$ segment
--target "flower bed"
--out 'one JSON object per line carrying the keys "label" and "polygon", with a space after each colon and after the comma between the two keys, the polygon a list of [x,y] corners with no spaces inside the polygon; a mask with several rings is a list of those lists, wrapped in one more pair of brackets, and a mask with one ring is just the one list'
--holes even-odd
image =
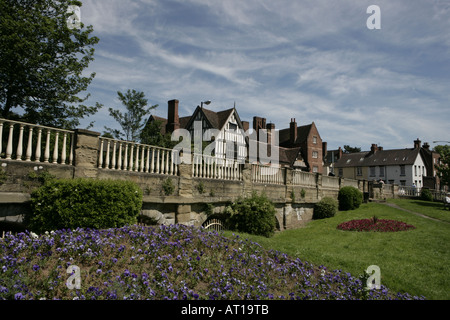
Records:
{"label": "flower bed", "polygon": [[[361,279],[339,270],[331,271],[322,266],[315,266],[277,251],[265,250],[257,244],[237,237],[227,238],[215,232],[207,232],[201,229],[179,225],[154,227],[132,226],[122,228],[98,230],[89,229],[61,230],[38,236],[25,232],[15,236],[10,234],[0,241],[0,299],[159,299],[313,299],[420,299],[407,294],[396,294],[385,288],[367,290]],[[75,265],[79,271],[79,287],[76,286],[77,273],[69,273]]]}
{"label": "flower bed", "polygon": [[415,229],[415,227],[400,221],[383,219],[378,219],[376,217],[369,219],[353,220],[341,223],[337,227],[338,229],[348,231],[367,231],[388,232],[392,232],[403,231],[411,229]]}

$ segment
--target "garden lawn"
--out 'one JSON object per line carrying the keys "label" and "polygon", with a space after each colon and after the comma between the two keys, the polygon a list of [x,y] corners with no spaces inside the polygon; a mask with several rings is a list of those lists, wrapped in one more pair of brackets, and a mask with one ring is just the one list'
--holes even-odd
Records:
{"label": "garden lawn", "polygon": [[420,200],[419,199],[415,200],[403,199],[389,199],[388,202],[395,204],[400,207],[411,211],[415,212],[437,219],[445,221],[450,222],[450,211],[448,208],[444,211],[444,206],[442,202],[435,202]]}
{"label": "garden lawn", "polygon": [[[380,267],[381,275],[381,284],[397,292],[407,292],[413,295],[422,296],[428,299],[443,300],[450,300],[450,268],[448,264],[450,260],[450,223],[435,221],[378,203],[368,203],[353,211],[339,212],[332,218],[311,221],[305,228],[283,231],[270,238],[248,235],[244,236],[268,249],[274,249],[317,265],[323,265],[330,270],[338,269],[356,276],[362,274],[370,265],[376,265]],[[337,225],[345,221],[371,218],[375,215],[380,219],[390,219],[402,221],[417,227],[411,230],[395,232],[363,232],[338,230]],[[411,203],[404,205],[413,208],[422,205],[410,200]]]}

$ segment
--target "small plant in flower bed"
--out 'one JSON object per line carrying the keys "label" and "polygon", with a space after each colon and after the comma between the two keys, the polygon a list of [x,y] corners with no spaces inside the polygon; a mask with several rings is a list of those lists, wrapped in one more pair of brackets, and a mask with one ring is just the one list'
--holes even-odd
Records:
{"label": "small plant in flower bed", "polygon": [[[383,286],[379,289],[365,289],[366,285],[363,281],[339,270],[331,271],[322,266],[315,266],[277,251],[263,249],[258,244],[238,237],[225,237],[215,232],[207,232],[202,229],[180,225],[150,227],[136,226],[100,230],[90,229],[60,230],[39,236],[26,232],[15,235],[9,234],[0,241],[0,299],[87,299],[123,300],[129,299],[338,299],[420,299],[406,294],[394,294]],[[67,283],[73,275],[67,273],[69,266],[77,266],[80,271],[80,287],[71,289]]]}
{"label": "small plant in flower bed", "polygon": [[367,231],[390,232],[403,231],[411,229],[415,229],[415,227],[400,221],[383,219],[380,219],[375,216],[370,219],[364,219],[347,221],[342,223],[337,226],[338,229],[348,231]]}

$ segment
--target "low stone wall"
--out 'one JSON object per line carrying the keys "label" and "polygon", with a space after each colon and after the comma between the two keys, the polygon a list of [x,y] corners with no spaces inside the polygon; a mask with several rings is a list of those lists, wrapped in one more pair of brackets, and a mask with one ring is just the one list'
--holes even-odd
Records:
{"label": "low stone wall", "polygon": [[[328,177],[317,174],[300,172],[287,168],[277,169],[276,179],[266,179],[260,176],[253,176],[256,167],[259,173],[264,172],[264,168],[250,164],[239,164],[239,178],[228,176],[223,179],[213,178],[203,178],[193,175],[193,168],[191,164],[179,164],[174,171],[167,171],[171,174],[145,172],[149,167],[144,165],[144,152],[150,152],[149,147],[141,146],[140,158],[136,155],[135,159],[143,159],[139,166],[121,167],[115,164],[109,164],[109,155],[105,153],[105,142],[99,139],[99,133],[80,129],[73,132],[70,150],[70,161],[56,160],[50,163],[28,152],[26,159],[22,157],[0,158],[0,219],[20,222],[24,214],[29,208],[30,194],[32,190],[40,185],[39,181],[49,174],[59,178],[83,178],[128,180],[137,183],[143,190],[143,200],[142,215],[160,224],[168,224],[179,223],[198,226],[202,225],[211,214],[220,215],[228,205],[240,197],[250,196],[254,192],[265,195],[275,204],[279,230],[283,230],[301,227],[312,219],[314,204],[324,197],[337,198],[339,188],[346,185],[353,185],[366,192],[367,182]],[[166,183],[171,183],[173,188],[169,194],[165,188]],[[106,152],[108,152],[112,142],[108,142]],[[8,149],[21,150],[14,146]],[[393,188],[391,194],[396,195]],[[384,187],[383,192],[388,192]]]}

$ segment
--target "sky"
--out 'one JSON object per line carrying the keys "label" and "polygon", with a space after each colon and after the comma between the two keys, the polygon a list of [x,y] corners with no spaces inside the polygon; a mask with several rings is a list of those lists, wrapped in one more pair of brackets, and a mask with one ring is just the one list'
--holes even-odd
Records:
{"label": "sky", "polygon": [[[105,105],[97,114],[82,121],[82,126],[95,121],[91,130],[103,133],[106,127],[120,128],[109,114],[108,107],[125,110],[117,98],[117,91],[126,92],[129,88],[144,92],[149,104],[159,106],[150,113],[167,118],[167,101],[179,99],[179,116],[189,116],[202,101],[211,100],[208,109],[219,111],[235,107],[241,120],[251,122],[255,115],[275,124],[276,129],[289,128],[290,118],[295,118],[298,125],[316,124],[322,140],[327,142],[329,150],[348,145],[366,150],[374,143],[387,149],[412,148],[415,138],[434,146],[433,141],[450,141],[450,0],[267,0],[130,0],[84,0],[80,11],[83,24],[92,25],[99,42],[95,47],[95,59],[84,72],[97,74],[87,90],[90,96],[86,103],[93,105],[97,102]],[[379,6],[379,15],[368,8],[372,5]],[[379,22],[379,29],[369,27]]]}

